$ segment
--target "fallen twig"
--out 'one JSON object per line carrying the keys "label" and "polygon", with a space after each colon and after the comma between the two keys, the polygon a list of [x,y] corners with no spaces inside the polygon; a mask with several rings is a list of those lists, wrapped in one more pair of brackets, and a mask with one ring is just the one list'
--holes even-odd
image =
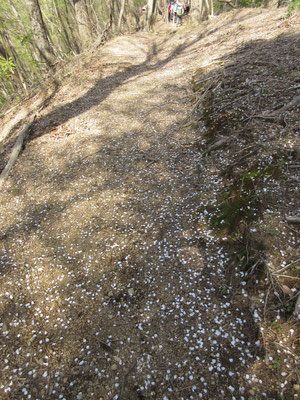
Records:
{"label": "fallen twig", "polygon": [[292,265],[298,262],[299,260],[300,262],[300,258],[296,259],[298,260],[293,261],[281,269],[273,273],[276,275],[279,273],[279,274],[285,271]]}
{"label": "fallen twig", "polygon": [[249,118],[256,118],[268,120],[272,122],[281,121],[283,117],[279,117],[278,114],[280,114],[290,109],[299,104],[300,104],[300,96],[295,96],[297,97],[294,97],[292,101],[291,101],[286,105],[274,111],[269,114],[261,115],[262,114],[254,115],[253,115]]}
{"label": "fallen twig", "polygon": [[231,138],[229,137],[224,137],[211,144],[204,153],[206,154],[211,152],[212,151],[216,150],[222,147],[226,144],[231,141]]}
{"label": "fallen twig", "polygon": [[135,360],[133,364],[132,364],[124,375],[123,378],[121,386],[120,393],[118,399],[119,400],[121,400],[123,398],[125,386],[127,381],[127,379],[129,375],[133,370],[136,366],[137,364],[137,360]]}
{"label": "fallen twig", "polygon": [[266,322],[266,315],[267,309],[268,299],[270,292],[271,286],[269,286],[265,300],[264,307],[264,322]]}
{"label": "fallen twig", "polygon": [[287,226],[286,228],[290,230],[299,235],[300,235],[300,231],[298,231],[294,229],[290,228],[292,227]]}
{"label": "fallen twig", "polygon": [[9,135],[14,126],[15,126],[28,117],[28,111],[23,110],[18,114],[9,122],[6,124],[4,128],[0,134],[0,142],[4,142],[4,141]]}
{"label": "fallen twig", "polygon": [[290,223],[292,223],[299,224],[300,222],[300,217],[296,216],[288,216],[287,218],[286,216],[286,221]]}
{"label": "fallen twig", "polygon": [[292,101],[291,101],[286,105],[273,112],[273,114],[278,114],[286,111],[290,109],[299,104],[300,104],[300,94],[299,96],[295,96]]}
{"label": "fallen twig", "polygon": [[183,123],[193,114],[198,107],[199,105],[205,97],[207,93],[213,86],[215,82],[211,82],[204,92],[197,100],[193,108],[188,114],[186,118],[184,119]]}
{"label": "fallen twig", "polygon": [[170,384],[173,394],[173,396],[175,399],[176,400],[177,398],[176,394],[175,393],[175,388],[171,378],[168,379],[168,380]]}
{"label": "fallen twig", "polygon": [[110,31],[111,27],[111,23],[109,22],[107,22],[104,29],[99,37],[95,42],[93,45],[93,46],[96,50],[100,45],[104,44],[107,39],[107,35]]}
{"label": "fallen twig", "polygon": [[104,350],[109,352],[113,352],[113,351],[112,347],[108,345],[108,344],[103,341],[98,339],[98,341],[100,345]]}
{"label": "fallen twig", "polygon": [[277,277],[282,277],[291,279],[300,280],[300,278],[298,277],[290,276],[286,275],[276,274]]}

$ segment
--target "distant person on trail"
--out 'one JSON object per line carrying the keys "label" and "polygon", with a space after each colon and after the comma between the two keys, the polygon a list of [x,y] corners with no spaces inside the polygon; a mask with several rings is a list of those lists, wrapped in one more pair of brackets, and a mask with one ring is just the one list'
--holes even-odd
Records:
{"label": "distant person on trail", "polygon": [[177,16],[177,2],[176,0],[174,1],[173,10],[173,25],[175,25],[175,23]]}
{"label": "distant person on trail", "polygon": [[188,15],[189,13],[190,7],[188,3],[185,3],[184,6],[184,15]]}
{"label": "distant person on trail", "polygon": [[182,25],[182,17],[184,13],[183,4],[179,1],[181,0],[178,0],[177,3],[177,26],[180,25]]}
{"label": "distant person on trail", "polygon": [[171,22],[173,18],[173,13],[174,3],[172,0],[169,4],[168,11],[168,22]]}

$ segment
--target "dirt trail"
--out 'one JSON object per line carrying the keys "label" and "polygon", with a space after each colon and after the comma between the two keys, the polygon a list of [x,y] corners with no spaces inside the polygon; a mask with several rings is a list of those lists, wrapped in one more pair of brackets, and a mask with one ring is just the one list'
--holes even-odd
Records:
{"label": "dirt trail", "polygon": [[37,122],[11,177],[1,195],[1,257],[0,305],[1,319],[0,356],[1,362],[0,397],[4,399],[200,399],[273,399],[271,387],[253,372],[260,361],[261,349],[253,317],[246,305],[247,295],[242,288],[234,294],[225,278],[225,266],[228,261],[226,246],[207,227],[201,205],[208,197],[215,202],[214,191],[222,182],[214,165],[208,165],[199,185],[199,176],[195,173],[200,155],[194,144],[198,134],[179,127],[191,107],[190,79],[195,69],[204,64],[218,62],[246,40],[275,37],[281,30],[280,11],[246,11],[220,17],[198,30],[163,28],[158,33],[129,35],[117,38],[78,64],[77,73],[67,78],[52,100],[45,113]]}

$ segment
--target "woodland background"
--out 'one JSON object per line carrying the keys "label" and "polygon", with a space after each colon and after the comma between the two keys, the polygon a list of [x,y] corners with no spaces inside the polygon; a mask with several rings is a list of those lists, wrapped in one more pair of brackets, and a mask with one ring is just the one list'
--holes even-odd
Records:
{"label": "woodland background", "polygon": [[[2,107],[13,99],[17,100],[28,94],[30,90],[40,84],[49,73],[55,70],[62,62],[80,54],[91,45],[97,47],[114,35],[133,31],[150,30],[155,21],[158,17],[167,20],[168,4],[167,0],[137,0],[1,0],[0,5],[0,107]],[[188,20],[198,24],[212,15],[234,8],[267,6],[266,0],[189,0],[191,13]],[[289,4],[291,10],[299,6],[299,0],[295,0]]]}

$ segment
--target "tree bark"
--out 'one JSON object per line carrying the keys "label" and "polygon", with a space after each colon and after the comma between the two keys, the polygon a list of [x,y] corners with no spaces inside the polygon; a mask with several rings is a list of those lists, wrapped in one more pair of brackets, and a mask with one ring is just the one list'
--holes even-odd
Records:
{"label": "tree bark", "polygon": [[89,4],[90,2],[89,7],[93,16],[94,16],[94,22],[97,35],[100,34],[101,34],[101,30],[99,22],[99,19],[94,7],[94,4],[92,0],[90,0],[89,2]]}
{"label": "tree bark", "polygon": [[78,27],[80,39],[80,49],[82,50],[86,48],[90,44],[91,38],[91,34],[90,25],[88,17],[88,14],[85,1],[83,0],[73,0]]}
{"label": "tree bark", "polygon": [[66,45],[69,50],[73,50],[72,47],[71,41],[68,34],[64,19],[63,19],[59,9],[59,7],[57,3],[57,0],[53,0],[53,4],[54,10],[61,25],[63,32],[64,35],[61,36],[64,37],[64,42],[65,40]]}
{"label": "tree bark", "polygon": [[35,42],[39,52],[41,61],[45,63],[49,68],[53,66],[55,62],[55,58],[54,53],[49,41],[47,33],[47,29],[42,17],[40,5],[38,0],[25,0],[28,6],[29,6],[30,16],[32,28],[34,34]]}
{"label": "tree bark", "polygon": [[117,30],[119,33],[121,30],[121,25],[124,12],[125,8],[125,1],[127,0],[122,0],[121,7],[119,15]]}
{"label": "tree bark", "polygon": [[26,77],[26,73],[24,70],[17,53],[16,52],[11,42],[9,36],[5,33],[7,32],[2,32],[1,35],[4,41],[6,42],[12,57],[14,63],[16,67],[14,71],[16,72],[16,75],[20,85],[24,87],[26,94],[27,92]]}
{"label": "tree bark", "polygon": [[156,0],[148,0],[147,7],[146,22],[147,30],[150,31],[153,20],[153,16],[155,9],[156,4]]}
{"label": "tree bark", "polygon": [[78,54],[80,53],[79,38],[79,32],[77,22],[75,16],[75,12],[74,5],[71,1],[63,0],[65,11],[65,15],[66,23],[69,28],[69,30],[71,34],[72,42],[76,52]]}
{"label": "tree bark", "polygon": [[196,23],[207,19],[209,15],[213,15],[213,9],[212,0],[191,0],[191,17],[192,21]]}
{"label": "tree bark", "polygon": [[110,3],[110,23],[112,30],[112,32],[115,32],[116,30],[116,21],[115,14],[116,4],[116,0],[111,0]]}

